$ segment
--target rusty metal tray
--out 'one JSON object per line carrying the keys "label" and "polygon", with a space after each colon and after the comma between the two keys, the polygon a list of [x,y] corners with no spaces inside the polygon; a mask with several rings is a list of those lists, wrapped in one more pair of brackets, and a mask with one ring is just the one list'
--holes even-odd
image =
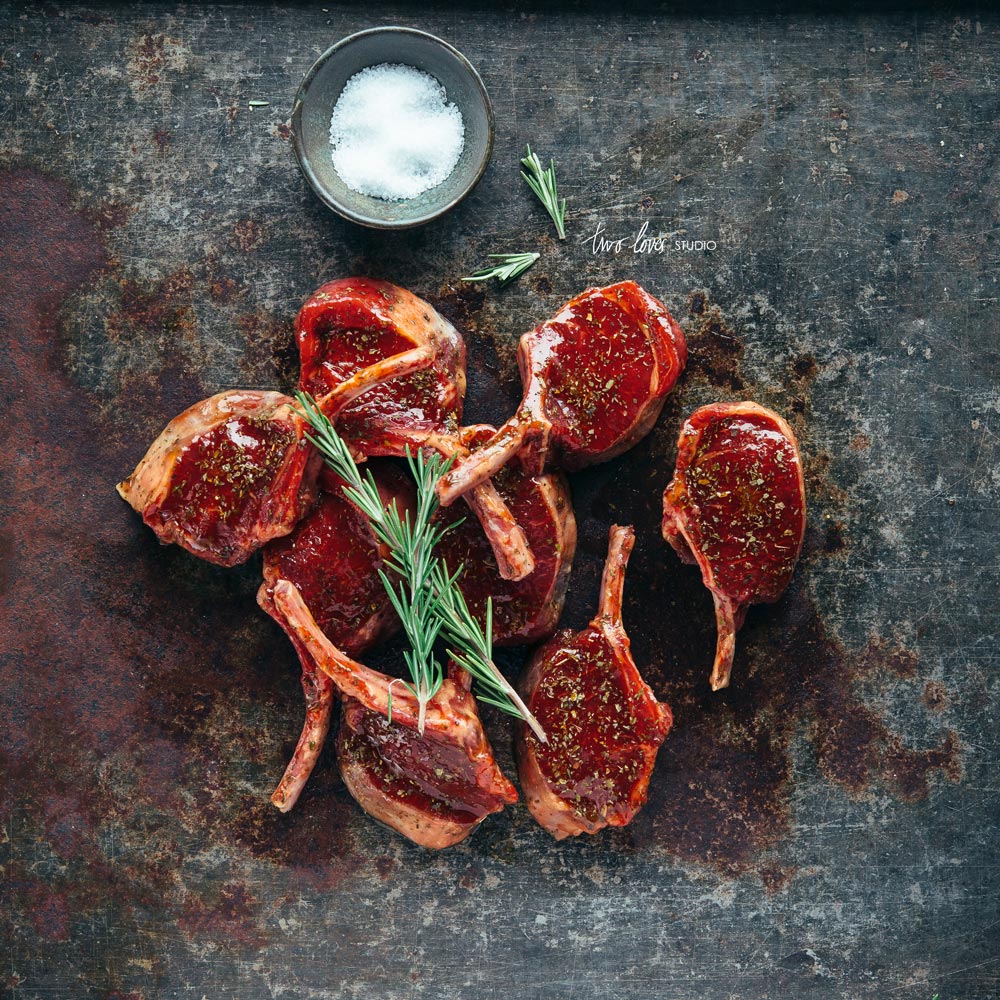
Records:
{"label": "rusty metal tray", "polygon": [[[1000,972],[997,760],[998,254],[1000,20],[991,11],[807,14],[482,6],[81,6],[5,5],[0,14],[0,329],[0,658],[3,712],[3,988],[11,998],[302,997],[709,1000],[997,997]],[[295,378],[291,317],[319,281],[355,272],[387,278],[424,295],[465,332],[470,348],[469,420],[501,420],[517,400],[516,337],[585,286],[632,276],[666,301],[689,335],[692,363],[652,435],[625,457],[572,478],[581,541],[565,622],[579,626],[590,616],[609,523],[634,522],[639,540],[626,586],[625,616],[639,664],[676,716],[644,813],[626,830],[556,845],[519,806],[493,818],[458,849],[429,855],[366,819],[345,793],[328,754],[294,812],[281,816],[266,801],[297,735],[301,709],[294,653],[253,601],[259,565],[226,572],[159,545],[112,489],[167,419],[195,400],[233,384],[287,388]],[[437,223],[403,235],[365,232],[333,217],[311,196],[290,155],[288,113],[298,80],[320,50],[352,30],[388,22],[418,26],[453,41],[480,69],[497,110],[497,144],[486,178],[464,204]],[[733,688],[713,697],[705,684],[714,639],[710,597],[658,538],[659,505],[681,416],[705,401],[748,397],[775,407],[793,422],[807,458],[811,524],[793,588],[777,606],[754,610],[740,639]],[[568,239],[561,244],[516,175],[524,142],[557,159],[569,206]],[[491,251],[538,248],[543,260],[506,290],[459,283]],[[669,237],[669,252],[635,254],[629,243],[643,224]],[[487,717],[503,763],[511,766],[506,722]],[[595,251],[597,228],[621,250]]]}

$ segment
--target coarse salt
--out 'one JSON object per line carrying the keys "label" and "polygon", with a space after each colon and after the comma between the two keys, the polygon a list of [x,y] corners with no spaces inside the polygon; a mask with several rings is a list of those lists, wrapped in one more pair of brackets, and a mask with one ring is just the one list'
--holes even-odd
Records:
{"label": "coarse salt", "polygon": [[347,186],[356,192],[391,201],[411,199],[441,183],[451,174],[464,148],[464,123],[459,109],[447,100],[446,90],[436,78],[411,66],[385,63],[364,69],[348,79],[331,115],[330,138],[334,168]]}

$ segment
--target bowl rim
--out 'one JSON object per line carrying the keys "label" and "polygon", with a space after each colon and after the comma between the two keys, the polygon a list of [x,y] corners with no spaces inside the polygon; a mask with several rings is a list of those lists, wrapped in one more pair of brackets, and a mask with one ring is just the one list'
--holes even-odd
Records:
{"label": "bowl rim", "polygon": [[[483,176],[491,158],[494,140],[494,114],[489,95],[477,70],[463,54],[448,42],[428,32],[404,26],[381,26],[352,33],[337,41],[318,57],[302,79],[295,96],[291,118],[292,146],[299,167],[313,191],[327,207],[343,218],[369,228],[385,230],[407,229],[416,227],[439,218],[464,199],[475,187]],[[453,56],[469,75],[482,99],[487,119],[487,138],[485,150],[474,176],[468,185],[448,202],[435,210],[418,217],[389,221],[355,211],[339,202],[322,183],[314,170],[301,138],[302,109],[311,85],[324,66],[338,51],[361,38],[380,34],[403,34],[424,38],[440,46]]]}

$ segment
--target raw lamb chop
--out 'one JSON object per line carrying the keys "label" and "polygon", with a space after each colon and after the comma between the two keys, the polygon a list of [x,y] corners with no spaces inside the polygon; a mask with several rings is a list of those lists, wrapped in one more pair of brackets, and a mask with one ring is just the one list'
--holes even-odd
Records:
{"label": "raw lamb chop", "polygon": [[[364,278],[348,278],[325,283],[303,304],[295,323],[301,363],[300,387],[316,396],[324,393],[361,368],[407,348],[427,344],[435,344],[435,361],[429,368],[373,392],[344,411],[337,429],[360,456],[403,456],[408,449],[432,448],[446,457],[465,454],[457,436],[461,419],[466,384],[464,343],[458,332],[425,301],[390,283]],[[503,578],[519,580],[531,573],[535,565],[525,535],[485,476],[467,499],[489,539]]]}
{"label": "raw lamb chop", "polygon": [[[270,800],[283,813],[293,808],[321,752],[329,729],[335,690],[329,677],[316,667],[312,657],[274,605],[274,586],[280,578],[295,584],[324,634],[352,657],[356,658],[400,627],[379,575],[387,550],[376,540],[367,518],[342,495],[343,481],[325,467],[319,475],[320,492],[315,505],[290,535],[270,542],[263,551],[263,581],[257,595],[258,604],[287,631],[303,667],[301,680],[306,703],[306,716],[296,750]],[[401,512],[415,506],[411,481],[396,469],[373,463],[372,472],[386,507],[395,502]]]}
{"label": "raw lamb chop", "polygon": [[516,746],[521,783],[531,815],[557,839],[628,824],[644,804],[656,755],[672,724],[670,707],[657,701],[637,670],[621,620],[625,568],[634,543],[633,528],[615,526],[611,528],[598,612],[586,630],[576,634],[564,629],[534,655],[521,682],[522,696],[548,735],[548,744],[541,744],[527,726],[518,723]]}
{"label": "raw lamb chop", "polygon": [[[268,540],[287,535],[313,502],[321,458],[305,437],[309,425],[298,415],[293,399],[271,391],[235,390],[219,393],[193,406],[172,420],[156,439],[131,475],[117,486],[118,492],[142,517],[163,543],[175,542],[199,557],[226,567],[242,563]],[[385,381],[427,368],[434,360],[435,344],[425,344],[379,361],[336,385],[318,403],[330,420],[363,393]]]}
{"label": "raw lamb chop", "polygon": [[681,329],[662,304],[633,282],[626,281],[600,289],[589,289],[566,304],[556,316],[520,338],[518,361],[525,393],[519,411],[499,429],[493,438],[467,458],[458,460],[438,488],[445,506],[494,474],[516,453],[529,473],[537,473],[550,466],[573,470],[607,460],[634,446],[651,429],[686,362],[686,343]]}
{"label": "raw lamb chop", "polygon": [[[370,710],[354,699],[344,700],[336,744],[338,765],[346,787],[365,812],[422,846],[437,849],[451,846],[466,838],[486,816],[517,800],[516,792],[494,765],[489,747],[473,754],[454,740],[419,735],[415,728],[397,724],[395,690],[392,724],[383,713]],[[459,698],[470,698],[471,676],[450,663],[449,677]],[[479,774],[488,758],[485,777]]]}
{"label": "raw lamb chop", "polygon": [[675,476],[664,492],[663,535],[684,561],[699,564],[705,586],[711,591],[715,604],[718,632],[717,650],[710,680],[713,691],[728,686],[735,647],[735,637],[751,604],[776,601],[787,587],[799,555],[805,529],[805,498],[802,466],[795,438],[788,424],[774,412],[751,402],[713,404],[699,409],[685,422],[680,435]]}
{"label": "raw lamb chop", "polygon": [[[529,477],[513,461],[498,472],[493,484],[524,531],[535,558],[535,572],[520,581],[503,580],[479,523],[467,517],[444,536],[437,549],[451,571],[465,566],[458,583],[472,613],[484,623],[487,597],[493,597],[493,644],[499,646],[530,644],[548,638],[555,630],[562,611],[577,538],[575,519],[566,478],[557,472]],[[496,429],[487,425],[478,425],[461,430],[461,443],[470,448],[492,436]],[[455,524],[462,518],[462,507],[441,508],[437,517],[446,523]]]}
{"label": "raw lamb chop", "polygon": [[[293,583],[280,579],[274,586],[275,607],[322,671],[328,675],[347,702],[338,754],[345,782],[365,810],[422,846],[442,849],[466,837],[486,816],[517,800],[517,792],[497,767],[466,678],[453,671],[427,705],[423,735],[418,733],[418,701],[402,683],[356,662],[334,646],[320,630]],[[391,690],[392,721],[387,720]]]}

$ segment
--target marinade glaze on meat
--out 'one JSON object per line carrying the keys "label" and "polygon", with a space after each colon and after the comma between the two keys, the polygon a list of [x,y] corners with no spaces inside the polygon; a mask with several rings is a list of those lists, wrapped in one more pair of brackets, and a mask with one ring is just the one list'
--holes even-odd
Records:
{"label": "marinade glaze on meat", "polygon": [[[224,567],[245,562],[254,551],[272,539],[288,534],[312,503],[321,459],[305,438],[309,426],[296,412],[294,400],[276,392],[232,389],[195,404],[168,423],[129,477],[118,485],[118,491],[164,543],[175,542],[193,554]],[[427,367],[434,361],[434,345],[420,345],[361,369],[334,387],[317,402],[331,420],[360,395],[385,382]]]}
{"label": "marinade glaze on meat", "polygon": [[[517,792],[497,767],[465,675],[453,671],[427,705],[424,733],[418,733],[418,701],[403,683],[362,665],[334,646],[316,624],[295,585],[285,579],[274,583],[274,606],[317,665],[331,680],[345,701],[344,718],[345,730],[338,741],[338,755],[346,785],[367,812],[422,846],[440,848],[452,845],[467,836],[485,817],[517,800]],[[390,698],[393,719],[389,723]]]}
{"label": "marinade glaze on meat", "polygon": [[[512,461],[494,476],[494,486],[525,533],[535,559],[535,571],[520,581],[505,580],[501,575],[488,542],[478,523],[464,516],[461,505],[440,509],[436,517],[453,527],[440,542],[438,551],[451,572],[464,567],[458,582],[469,608],[479,621],[484,623],[487,599],[492,599],[494,645],[503,646],[530,644],[549,637],[555,630],[562,612],[577,541],[576,523],[566,478],[560,473],[546,473],[531,477]],[[494,427],[478,425],[461,430],[461,441],[469,448],[493,435]]]}
{"label": "marinade glaze on meat", "polygon": [[495,473],[517,453],[526,472],[537,473],[548,467],[572,470],[607,460],[631,448],[651,429],[687,360],[685,336],[664,305],[633,282],[627,280],[601,289],[590,289],[568,302],[556,316],[523,335],[519,343],[518,360],[524,391],[521,407],[490,439],[466,458],[459,458],[438,488],[443,503],[447,505]]}
{"label": "marinade glaze on meat", "polygon": [[789,425],[775,413],[753,402],[711,404],[695,411],[681,429],[675,475],[663,496],[663,535],[683,561],[699,565],[705,586],[711,591],[715,605],[718,631],[717,649],[710,681],[713,691],[728,686],[735,648],[735,637],[751,604],[776,601],[786,589],[798,558],[804,536],[806,508],[802,465],[796,441]]}
{"label": "marinade glaze on meat", "polygon": [[520,683],[525,701],[546,732],[549,741],[544,745],[524,723],[517,723],[516,745],[519,773],[528,808],[539,823],[557,839],[628,824],[645,803],[656,755],[673,722],[668,705],[658,702],[634,663],[621,615],[625,568],[634,543],[633,528],[614,526],[611,530],[598,611],[588,628],[578,633],[562,630],[534,654]]}
{"label": "marinade glaze on meat", "polygon": [[[472,750],[464,741],[426,731],[422,737],[414,728],[396,724],[395,699],[392,724],[384,714],[370,710],[355,699],[344,700],[336,745],[338,765],[346,787],[366,812],[422,846],[440,849],[462,841],[490,814],[517,800],[516,791],[497,769],[488,745]],[[470,691],[471,677],[453,664],[449,664],[448,683],[454,685],[456,698],[466,698],[474,704]]]}
{"label": "marinade glaze on meat", "polygon": [[[366,456],[403,456],[407,449],[431,448],[446,457],[466,454],[459,436],[466,382],[464,342],[458,332],[425,301],[391,283],[364,278],[349,278],[328,282],[314,292],[299,311],[295,324],[301,364],[300,387],[318,397],[358,370],[400,351],[422,345],[434,345],[434,364],[390,386],[375,390],[346,409],[338,422],[338,430],[358,454]],[[502,577],[519,580],[531,572],[535,563],[523,532],[486,476],[466,498],[489,539]]]}

